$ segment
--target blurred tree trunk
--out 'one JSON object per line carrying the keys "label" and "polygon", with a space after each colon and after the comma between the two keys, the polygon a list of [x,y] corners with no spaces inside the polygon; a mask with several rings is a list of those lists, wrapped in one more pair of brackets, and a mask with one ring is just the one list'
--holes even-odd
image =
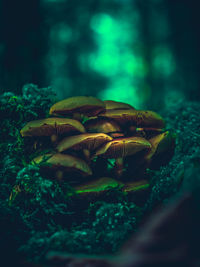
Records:
{"label": "blurred tree trunk", "polygon": [[16,1],[8,0],[1,0],[0,3],[0,86],[2,91],[9,90],[15,92],[19,92],[23,84],[28,83],[35,83],[43,87],[44,77],[43,58],[46,52],[46,48],[47,44],[46,39],[47,34],[43,24],[43,14],[40,8],[40,0],[20,0]]}
{"label": "blurred tree trunk", "polygon": [[177,58],[182,74],[183,83],[182,86],[187,98],[196,101],[200,101],[200,53],[200,36],[199,32],[200,22],[199,0],[176,0],[174,1],[166,0],[167,3],[170,20],[172,31],[171,39],[173,40],[173,44]]}

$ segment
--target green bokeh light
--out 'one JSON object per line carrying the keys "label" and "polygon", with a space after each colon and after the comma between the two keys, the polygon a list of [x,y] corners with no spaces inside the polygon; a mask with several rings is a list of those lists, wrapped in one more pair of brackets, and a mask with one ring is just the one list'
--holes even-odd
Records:
{"label": "green bokeh light", "polygon": [[109,15],[105,13],[94,15],[91,21],[91,28],[98,34],[103,36],[101,38],[105,39],[106,38],[109,40],[114,40],[118,38],[119,38],[119,33],[118,31],[119,29],[117,21]]}
{"label": "green bokeh light", "polygon": [[108,78],[109,82],[109,86],[97,95],[102,99],[112,99],[118,101],[123,101],[133,105],[139,108],[143,103],[142,98],[137,96],[137,92],[140,86],[140,79],[145,77],[148,70],[147,64],[140,53],[134,54],[134,46],[135,45],[133,36],[137,36],[137,34],[131,34],[137,31],[133,26],[131,21],[127,17],[125,20],[120,17],[115,18],[105,13],[100,13],[93,16],[91,23],[91,27],[94,32],[94,37],[98,47],[97,51],[89,55],[89,63],[91,68]]}
{"label": "green bokeh light", "polygon": [[175,71],[176,67],[175,59],[174,58],[172,53],[168,47],[164,46],[158,46],[154,48],[153,53],[153,66],[155,75],[169,76],[170,75]]}
{"label": "green bokeh light", "polygon": [[141,104],[137,94],[137,89],[133,87],[130,80],[122,77],[123,78],[118,79],[114,82],[112,83],[110,87],[106,88],[106,89],[101,91],[98,96],[103,100],[107,100],[112,99],[112,100],[124,102],[132,105],[138,108],[138,105]]}
{"label": "green bokeh light", "polygon": [[65,23],[59,23],[55,25],[54,26],[51,30],[50,37],[53,40],[55,40],[57,44],[64,46],[71,41],[74,37],[74,33],[72,33],[72,29]]}
{"label": "green bokeh light", "polygon": [[[74,88],[77,88],[78,94],[92,94],[102,99],[111,99],[126,102],[140,109],[144,108],[152,96],[154,89],[152,86],[155,83],[146,84],[152,80],[159,80],[166,84],[170,78],[176,71],[176,63],[172,50],[166,42],[156,41],[148,49],[142,35],[142,23],[140,12],[137,7],[133,10],[122,4],[122,9],[115,13],[101,13],[91,14],[89,24],[93,40],[96,44],[96,50],[79,50],[77,54],[77,64],[82,74],[74,83],[74,77],[69,70],[71,67],[68,58],[68,45],[70,49],[72,43],[79,42],[82,36],[81,40],[85,41],[81,33],[64,21],[57,23],[51,28],[50,39],[50,46],[47,63],[48,73],[48,78],[51,82],[51,85],[56,88],[59,98],[64,97],[68,97],[72,92]],[[93,75],[101,79],[105,78],[104,89],[92,92],[86,81],[88,77]],[[160,20],[163,17],[159,15]]]}

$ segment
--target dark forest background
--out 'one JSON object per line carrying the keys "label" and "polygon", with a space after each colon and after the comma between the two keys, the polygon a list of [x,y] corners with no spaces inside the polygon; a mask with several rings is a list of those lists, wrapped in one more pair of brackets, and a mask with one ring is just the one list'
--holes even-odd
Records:
{"label": "dark forest background", "polygon": [[200,36],[199,32],[200,20],[198,0],[108,0],[31,0],[20,0],[16,1],[8,0],[0,0],[0,92],[11,91],[17,94],[21,92],[22,86],[27,83],[33,83],[41,87],[52,86],[59,99],[74,95],[92,95],[105,99],[111,99],[124,101],[134,105],[138,108],[148,107],[154,109],[158,109],[183,99],[200,100]]}

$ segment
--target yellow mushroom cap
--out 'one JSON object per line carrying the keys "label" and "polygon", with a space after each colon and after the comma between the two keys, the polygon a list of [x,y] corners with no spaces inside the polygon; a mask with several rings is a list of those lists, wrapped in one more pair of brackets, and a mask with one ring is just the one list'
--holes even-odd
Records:
{"label": "yellow mushroom cap", "polygon": [[75,186],[76,193],[78,193],[80,195],[96,195],[102,193],[111,189],[119,187],[123,187],[123,183],[112,178],[106,177],[102,177],[86,183],[85,183],[76,187]]}
{"label": "yellow mushroom cap", "polygon": [[91,151],[95,150],[96,149],[100,146],[107,142],[112,140],[112,137],[103,133],[86,133],[84,134],[83,134],[67,137],[62,140],[57,146],[56,148],[58,152],[61,152],[66,150],[70,148],[77,150],[83,149],[87,149]]}
{"label": "yellow mushroom cap", "polygon": [[145,158],[149,160],[155,155],[158,155],[166,151],[173,150],[175,145],[175,140],[174,136],[171,132],[167,131],[164,132],[155,136],[150,139],[149,140],[149,141],[152,145],[152,147],[148,154],[147,154]]}
{"label": "yellow mushroom cap", "polygon": [[122,187],[122,191],[127,193],[132,192],[134,192],[147,189],[150,186],[148,181],[146,180],[139,180],[141,181],[136,181],[125,183],[123,189]]}
{"label": "yellow mushroom cap", "polygon": [[41,164],[42,167],[50,168],[55,169],[63,169],[67,172],[68,171],[77,172],[84,176],[92,175],[92,171],[91,169],[85,161],[79,158],[69,155],[59,153],[53,154],[49,154],[51,153],[43,155],[37,157],[33,159],[32,163],[35,164]]}
{"label": "yellow mushroom cap", "polygon": [[104,101],[106,108],[106,110],[111,110],[126,109],[132,109],[134,110],[135,108],[129,104],[121,102],[110,100],[106,100]]}
{"label": "yellow mushroom cap", "polygon": [[102,156],[108,158],[118,158],[127,156],[132,155],[144,149],[150,149],[152,144],[145,139],[141,137],[129,137],[127,138],[122,138],[116,139],[107,143],[102,146],[95,152],[94,157],[97,156]]}
{"label": "yellow mushroom cap", "polygon": [[22,129],[20,132],[23,137],[28,136],[50,136],[54,134],[61,134],[75,132],[79,132],[83,133],[85,132],[85,128],[84,127],[79,121],[71,119],[63,118],[46,118],[44,119],[31,121],[26,124]]}
{"label": "yellow mushroom cap", "polygon": [[63,115],[67,114],[80,113],[84,114],[88,116],[95,116],[101,112],[105,111],[105,106],[104,102],[92,96],[75,96],[77,97],[73,97],[65,99],[54,104],[50,109],[49,114],[53,115],[57,115],[59,114]]}
{"label": "yellow mushroom cap", "polygon": [[137,110],[125,109],[121,110],[107,110],[105,113],[99,114],[99,117],[103,117],[110,118],[115,120],[122,125],[124,125],[128,122],[138,127],[146,127],[159,128],[163,128],[165,125],[163,118],[157,113],[153,111]]}

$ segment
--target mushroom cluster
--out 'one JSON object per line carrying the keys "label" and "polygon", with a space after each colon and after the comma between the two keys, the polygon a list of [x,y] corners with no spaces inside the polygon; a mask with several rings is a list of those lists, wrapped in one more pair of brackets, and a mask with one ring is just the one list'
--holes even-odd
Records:
{"label": "mushroom cluster", "polygon": [[67,180],[79,195],[86,196],[94,196],[107,191],[111,188],[119,188],[126,194],[146,189],[149,185],[146,176],[146,168],[155,168],[168,161],[173,153],[174,143],[173,135],[168,131],[164,131],[165,123],[161,116],[155,112],[147,110],[137,110],[129,104],[109,100],[104,102],[92,96],[78,96],[65,99],[54,104],[49,111],[50,117],[44,119],[32,121],[26,124],[20,132],[23,138],[31,140],[33,149],[41,154],[33,159],[32,163],[40,166],[41,170],[47,171],[50,177],[60,180]]}

